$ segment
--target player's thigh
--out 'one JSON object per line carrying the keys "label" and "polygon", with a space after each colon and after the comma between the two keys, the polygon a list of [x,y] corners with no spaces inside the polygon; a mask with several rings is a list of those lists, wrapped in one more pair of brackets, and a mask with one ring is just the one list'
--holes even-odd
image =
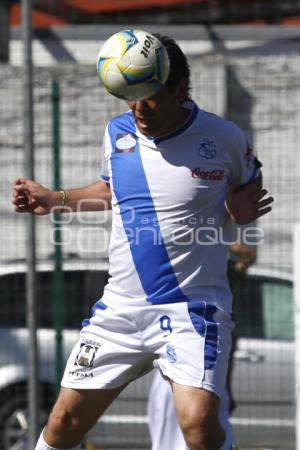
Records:
{"label": "player's thigh", "polygon": [[49,417],[47,428],[50,433],[52,430],[57,429],[72,430],[79,435],[84,434],[96,423],[98,419],[119,394],[124,389],[125,385],[112,389],[74,389],[62,387],[60,393]]}
{"label": "player's thigh", "polygon": [[172,382],[173,392],[177,416],[183,431],[189,430],[195,428],[202,429],[200,428],[212,427],[216,429],[219,425],[218,417],[219,399],[217,395],[210,391],[203,389],[179,384],[175,382]]}
{"label": "player's thigh", "polygon": [[191,386],[213,392],[221,399],[226,381],[229,352],[230,352],[232,323],[229,315],[215,306],[202,301],[196,301],[189,303],[180,303],[176,305],[166,305],[163,314],[158,322],[163,325],[159,340],[160,346],[157,353],[159,354],[156,364],[164,376],[181,385]]}

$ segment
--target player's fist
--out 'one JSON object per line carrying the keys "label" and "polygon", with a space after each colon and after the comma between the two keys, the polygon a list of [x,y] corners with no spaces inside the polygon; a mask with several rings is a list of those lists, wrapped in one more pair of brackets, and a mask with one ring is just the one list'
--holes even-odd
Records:
{"label": "player's fist", "polygon": [[55,206],[56,199],[55,192],[46,188],[40,184],[34,181],[23,178],[19,178],[14,182],[13,189],[13,197],[12,202],[15,206],[15,211],[21,213],[28,212],[33,213],[38,215],[42,215],[50,213],[52,207]]}

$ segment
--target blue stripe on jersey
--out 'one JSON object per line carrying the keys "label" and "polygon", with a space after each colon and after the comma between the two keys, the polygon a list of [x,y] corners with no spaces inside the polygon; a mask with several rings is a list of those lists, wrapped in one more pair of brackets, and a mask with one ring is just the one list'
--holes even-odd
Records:
{"label": "blue stripe on jersey", "polygon": [[196,104],[194,102],[193,107],[193,108],[189,117],[186,123],[176,131],[164,136],[164,137],[159,138],[154,138],[153,140],[156,145],[157,145],[163,141],[169,139],[173,138],[179,135],[184,132],[187,128],[189,128],[196,118],[196,117],[198,113],[198,108]]}
{"label": "blue stripe on jersey", "polygon": [[[138,142],[133,152],[123,152],[115,151],[117,139],[121,136],[130,133],[135,137],[136,129],[132,113],[130,112],[112,119],[108,128],[113,151],[111,157],[113,188],[120,208],[123,224],[129,243],[133,260],[143,288],[147,296],[147,300],[153,304],[170,303],[189,300],[181,291],[162,237],[157,215],[144,170]],[[148,225],[144,225],[146,220]]]}
{"label": "blue stripe on jersey", "polygon": [[212,369],[215,365],[217,357],[218,330],[218,326],[213,317],[214,313],[217,311],[217,307],[213,305],[206,304],[206,302],[201,301],[197,301],[188,303],[188,309],[191,320],[197,332],[203,337],[205,337],[204,355],[205,361],[205,369]]}
{"label": "blue stripe on jersey", "polygon": [[110,179],[109,176],[103,175],[101,175],[101,179],[106,182],[109,182]]}

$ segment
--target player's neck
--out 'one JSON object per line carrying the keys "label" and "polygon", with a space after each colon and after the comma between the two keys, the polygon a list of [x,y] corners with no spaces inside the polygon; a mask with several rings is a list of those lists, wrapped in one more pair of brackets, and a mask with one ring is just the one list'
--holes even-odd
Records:
{"label": "player's neck", "polygon": [[178,112],[179,113],[172,117],[174,118],[173,119],[168,128],[169,129],[164,130],[164,133],[160,136],[158,137],[163,137],[177,131],[178,130],[183,127],[188,120],[191,114],[191,110],[186,108],[182,105],[178,111]]}

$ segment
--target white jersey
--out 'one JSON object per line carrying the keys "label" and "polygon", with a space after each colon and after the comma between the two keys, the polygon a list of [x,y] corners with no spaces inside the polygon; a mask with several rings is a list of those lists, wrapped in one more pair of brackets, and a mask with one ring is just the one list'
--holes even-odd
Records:
{"label": "white jersey", "polygon": [[127,112],[110,120],[105,133],[102,178],[111,185],[113,215],[111,241],[109,246],[110,278],[104,290],[102,300],[105,304],[113,306],[157,304],[203,300],[227,312],[231,312],[231,295],[227,278],[227,254],[226,213],[224,202],[229,186],[233,184],[242,185],[257,177],[258,165],[243,133],[235,124],[198,108],[196,104],[190,101],[185,106],[192,111],[186,123],[175,132],[160,138],[149,138],[140,133],[136,126],[132,112]]}

